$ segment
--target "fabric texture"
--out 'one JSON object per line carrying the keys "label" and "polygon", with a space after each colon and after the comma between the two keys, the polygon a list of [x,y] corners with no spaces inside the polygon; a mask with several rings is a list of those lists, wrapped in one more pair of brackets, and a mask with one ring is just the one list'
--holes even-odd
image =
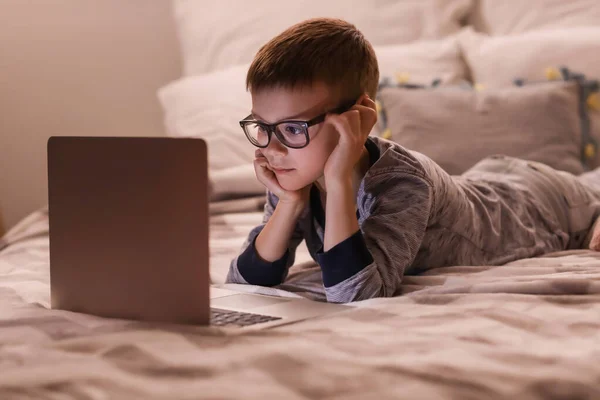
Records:
{"label": "fabric texture", "polygon": [[468,25],[472,26],[478,31],[498,36],[526,32],[532,30],[564,28],[588,26],[600,26],[600,3],[596,0],[532,0],[525,2],[515,2],[491,0],[478,0],[473,4],[467,20]]}
{"label": "fabric texture", "polygon": [[[416,399],[467,398],[545,400],[549,398],[598,398],[600,334],[600,253],[589,251],[567,251],[496,267],[483,266],[435,268],[420,276],[405,276],[399,297],[358,302],[351,310],[265,331],[244,333],[237,330],[177,325],[164,325],[114,319],[50,309],[47,214],[38,212],[18,227],[6,249],[0,251],[0,364],[0,399],[57,398],[197,399],[340,398],[354,400],[402,397]],[[261,213],[247,212],[215,216],[211,221],[216,243],[232,256],[237,251],[231,239],[243,240],[237,226],[245,220],[260,221]],[[226,285],[240,290],[259,291],[266,288],[241,285]],[[278,290],[278,295],[295,296],[294,292]],[[299,266],[292,268],[292,279]]]}
{"label": "fabric texture", "polygon": [[[418,276],[405,276],[397,297],[373,299],[354,303],[351,310],[265,331],[249,332],[208,327],[143,323],[51,309],[47,212],[41,211],[31,215],[9,231],[0,250],[0,399],[57,398],[197,399],[336,398],[355,400],[403,397],[414,399],[456,398],[545,400],[549,398],[598,398],[600,339],[600,252],[581,250],[560,252],[498,266],[464,266],[433,268]],[[245,201],[228,202],[211,217],[211,276],[222,275],[247,234],[249,226],[260,222],[263,214],[255,211],[256,205]],[[318,297],[323,290],[318,265],[297,260],[285,285],[275,288],[228,284],[223,287],[249,292],[291,297]],[[598,178],[588,174],[590,180],[598,182]]]}
{"label": "fabric texture", "polygon": [[455,175],[461,174],[485,157],[500,154],[542,162],[557,169],[579,174],[584,171],[581,154],[582,149],[581,124],[579,113],[579,88],[576,82],[564,82],[560,81],[479,91],[457,88],[440,88],[408,89],[400,87],[382,88],[379,97],[392,140],[408,148],[422,153],[431,158],[450,174]]}
{"label": "fabric texture", "polygon": [[[404,275],[423,272],[431,268],[456,265],[497,265],[523,258],[538,256],[551,252],[582,247],[589,229],[600,212],[600,192],[582,183],[573,174],[557,171],[542,164],[504,156],[485,159],[461,176],[450,176],[428,157],[383,139],[370,138],[366,149],[376,146],[380,156],[362,180],[357,194],[358,222],[368,249],[374,261],[346,280],[325,289],[327,302],[347,302],[394,295],[400,287]],[[313,259],[318,261],[318,254],[323,246],[324,230],[314,217],[315,211],[307,207],[298,221],[289,245],[288,268],[294,263],[294,250],[303,239]],[[269,192],[262,224],[252,230],[242,248],[243,253],[260,233],[277,206],[277,197]],[[237,257],[231,262],[227,283],[248,283],[239,271],[245,268]],[[282,284],[288,274],[277,271]],[[600,180],[600,168],[595,175]]]}
{"label": "fabric texture", "polygon": [[440,38],[457,32],[471,5],[470,0],[367,0],[350,5],[344,0],[298,0],[293,2],[264,0],[251,1],[235,0],[207,5],[194,0],[175,0],[174,10],[182,51],[185,75],[196,75],[251,61],[258,49],[269,40],[295,23],[314,17],[331,17],[344,19],[356,25],[374,46],[412,42],[417,40]]}

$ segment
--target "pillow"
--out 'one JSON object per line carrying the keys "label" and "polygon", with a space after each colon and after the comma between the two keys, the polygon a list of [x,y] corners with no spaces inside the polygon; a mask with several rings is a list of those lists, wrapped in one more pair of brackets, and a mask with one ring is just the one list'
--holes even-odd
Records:
{"label": "pillow", "polygon": [[440,84],[456,84],[466,80],[468,76],[467,66],[462,58],[459,42],[456,35],[445,39],[415,42],[407,44],[380,46],[373,46],[378,60],[381,79],[390,78],[401,81],[409,81],[416,84],[428,85],[439,78]]}
{"label": "pillow", "polygon": [[[600,80],[600,27],[584,27],[558,30],[533,31],[519,35],[493,37],[475,33],[469,28],[459,34],[459,41],[468,65],[474,82],[486,88],[500,87],[511,85],[515,78],[522,78],[526,80],[538,80],[555,79],[561,77],[555,66],[567,66],[570,70],[582,73],[590,80]],[[600,109],[597,92],[588,99],[591,136],[600,142]],[[600,153],[592,155],[594,167],[600,166]]]}
{"label": "pillow", "polygon": [[167,85],[158,91],[158,96],[164,112],[164,120],[168,137],[195,137],[202,138],[207,142],[209,154],[209,174],[212,192],[211,199],[216,200],[232,195],[241,196],[264,193],[264,188],[256,179],[253,166],[255,148],[248,142],[238,122],[247,116],[251,109],[251,98],[245,87],[245,79],[248,65],[240,65],[216,72],[199,76],[182,78]]}
{"label": "pillow", "polygon": [[473,26],[478,31],[495,35],[502,35],[525,32],[531,30],[589,26],[600,26],[600,2],[596,0],[540,0],[518,1],[478,0],[474,5],[467,20],[469,25]]}
{"label": "pillow", "polygon": [[394,87],[381,89],[380,99],[393,140],[406,147],[429,156],[450,174],[461,174],[485,157],[496,154],[501,154],[541,162],[558,169],[578,174],[584,171],[580,156],[582,142],[580,132],[581,126],[578,110],[579,101],[578,84],[573,81],[565,82],[561,81],[492,90],[479,91],[454,88],[410,89]]}
{"label": "pillow", "polygon": [[459,33],[459,42],[470,69],[473,81],[488,87],[499,87],[511,85],[514,79],[518,77],[530,80],[537,80],[546,79],[547,68],[564,65],[575,71],[585,74],[588,78],[595,79],[600,78],[600,27],[586,27],[557,30],[534,31],[518,35],[499,36],[495,37],[477,33],[468,28]]}
{"label": "pillow", "polygon": [[174,11],[183,57],[185,75],[200,74],[238,64],[250,62],[260,47],[272,38],[294,24],[313,17],[335,17],[344,19],[354,24],[362,31],[373,46],[377,45],[407,43],[415,40],[440,38],[456,32],[461,28],[460,21],[465,18],[471,5],[471,0],[366,0],[350,3],[346,0],[296,0],[292,2],[267,0],[238,0],[207,3],[195,0],[174,0]]}

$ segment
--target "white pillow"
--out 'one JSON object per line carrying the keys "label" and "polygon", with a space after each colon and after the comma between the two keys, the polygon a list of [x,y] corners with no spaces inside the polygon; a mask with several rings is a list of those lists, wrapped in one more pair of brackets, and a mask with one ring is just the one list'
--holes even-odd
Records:
{"label": "white pillow", "polygon": [[589,26],[600,26],[600,1],[596,0],[538,0],[518,1],[478,0],[474,5],[467,22],[478,31],[495,35],[502,35],[526,32],[530,30],[549,29]]}
{"label": "white pillow", "polygon": [[210,157],[210,170],[219,170],[253,161],[254,147],[249,143],[239,125],[239,121],[247,116],[251,110],[251,96],[246,90],[245,81],[248,65],[241,65],[213,73],[192,77],[185,77],[169,84],[159,90],[158,95],[164,111],[164,118],[168,135],[178,137],[200,137],[206,140],[209,147]]}
{"label": "white pillow", "polygon": [[436,79],[440,79],[440,84],[457,84],[468,79],[468,68],[462,57],[459,42],[456,36],[438,40],[420,41],[407,44],[378,46],[374,47],[378,61],[381,79],[389,77],[394,80],[399,78],[415,84],[429,85]]}
{"label": "white pillow", "polygon": [[530,80],[547,80],[546,71],[548,67],[566,66],[571,70],[586,74],[587,78],[600,79],[600,27],[583,27],[534,31],[516,35],[492,36],[477,33],[468,28],[462,31],[459,36],[459,41],[471,71],[473,82],[496,87],[512,85],[514,79],[520,77]]}
{"label": "white pillow", "polygon": [[247,140],[238,122],[251,112],[251,98],[245,87],[245,81],[248,65],[240,65],[213,73],[192,77],[184,77],[165,86],[158,91],[158,96],[163,109],[167,135],[175,137],[201,137],[207,142],[209,154],[209,174],[212,184],[213,200],[232,195],[250,195],[264,192],[264,188],[255,178],[252,162],[254,158],[255,148]]}
{"label": "white pillow", "polygon": [[346,0],[299,0],[291,1],[269,0],[235,0],[206,3],[198,0],[174,0],[174,10],[183,56],[185,75],[191,75],[203,73],[238,64],[250,62],[260,47],[273,37],[294,24],[313,17],[337,17],[355,24],[365,35],[372,45],[397,44],[423,39],[440,38],[459,31],[461,26],[460,21],[465,18],[471,6],[471,0],[365,0],[350,3]]}

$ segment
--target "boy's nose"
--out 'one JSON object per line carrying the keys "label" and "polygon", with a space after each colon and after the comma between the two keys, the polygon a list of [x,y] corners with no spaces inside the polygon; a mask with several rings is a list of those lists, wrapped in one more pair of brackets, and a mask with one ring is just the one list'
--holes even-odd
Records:
{"label": "boy's nose", "polygon": [[270,142],[267,147],[263,150],[267,152],[276,155],[274,154],[282,155],[287,153],[287,147],[284,146],[274,134],[271,138]]}

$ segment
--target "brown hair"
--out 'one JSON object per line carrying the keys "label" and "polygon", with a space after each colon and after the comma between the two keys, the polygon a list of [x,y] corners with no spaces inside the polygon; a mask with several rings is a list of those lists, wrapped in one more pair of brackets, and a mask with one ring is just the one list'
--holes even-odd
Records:
{"label": "brown hair", "polygon": [[246,80],[247,89],[251,91],[269,87],[280,86],[293,88],[298,86],[311,85],[316,82],[321,82],[340,91],[343,97],[358,96],[365,92],[373,99],[375,99],[379,78],[379,71],[376,57],[372,46],[355,26],[343,20],[328,18],[316,18],[307,20],[292,26],[261,47],[250,66]]}

